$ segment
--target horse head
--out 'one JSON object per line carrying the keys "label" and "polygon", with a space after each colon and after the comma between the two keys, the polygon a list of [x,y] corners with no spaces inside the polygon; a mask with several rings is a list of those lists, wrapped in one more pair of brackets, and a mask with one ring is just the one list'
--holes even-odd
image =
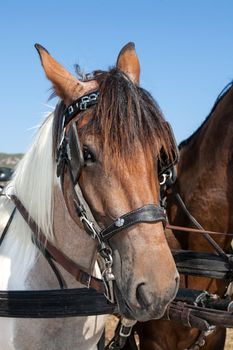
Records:
{"label": "horse head", "polygon": [[61,127],[58,138],[67,140],[71,157],[70,168],[62,163],[60,170],[65,201],[71,217],[80,227],[80,218],[74,205],[74,186],[78,184],[94,218],[103,232],[102,239],[112,253],[113,259],[113,271],[115,278],[115,291],[121,313],[138,320],[144,321],[153,318],[161,318],[167,305],[176,295],[179,280],[178,273],[164,234],[164,215],[160,204],[160,188],[158,170],[161,151],[169,158],[173,155],[172,143],[167,125],[158,106],[149,93],[139,86],[140,74],[140,67],[134,44],[128,43],[118,55],[116,66],[108,71],[94,71],[90,78],[77,79],[63,67],[40,45],[36,45],[46,76],[52,83],[56,94],[61,98],[64,112],[73,116]]}

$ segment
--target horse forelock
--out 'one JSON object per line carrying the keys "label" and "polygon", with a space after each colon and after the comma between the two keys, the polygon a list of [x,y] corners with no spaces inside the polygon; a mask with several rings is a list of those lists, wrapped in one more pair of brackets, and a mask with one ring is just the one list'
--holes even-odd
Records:
{"label": "horse forelock", "polygon": [[17,166],[13,178],[8,187],[13,189],[12,190],[22,202],[33,219],[37,222],[38,226],[42,229],[48,238],[53,239],[53,192],[55,175],[54,174],[54,166],[53,147],[52,126],[54,113],[51,113],[46,119],[40,127],[36,135],[34,142],[28,152],[24,156]]}
{"label": "horse forelock", "polygon": [[[154,156],[159,156],[159,152],[162,147],[166,155],[170,158],[172,157],[172,144],[169,132],[162,113],[157,103],[147,91],[136,85],[121,71],[115,67],[107,72],[94,71],[94,77],[97,81],[99,86],[100,97],[97,105],[87,112],[88,116],[88,123],[82,123],[84,125],[79,132],[84,133],[91,133],[99,138],[103,152],[105,163],[106,165],[109,159],[119,163],[123,161],[134,162],[138,147],[142,147],[147,153],[150,149]],[[85,113],[80,116],[81,121],[86,115]]]}

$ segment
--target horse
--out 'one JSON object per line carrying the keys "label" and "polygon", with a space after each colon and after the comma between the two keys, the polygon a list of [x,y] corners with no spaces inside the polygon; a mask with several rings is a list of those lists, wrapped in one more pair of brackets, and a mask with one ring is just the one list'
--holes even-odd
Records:
{"label": "horse", "polygon": [[[206,230],[216,230],[220,232],[233,232],[233,218],[232,214],[233,202],[233,187],[232,180],[233,158],[233,82],[231,82],[220,94],[207,118],[199,128],[187,139],[179,145],[180,153],[180,158],[177,170],[177,189],[189,211]],[[136,328],[139,335],[141,350],[182,350],[186,349],[223,350],[225,342],[226,328],[216,327],[214,332],[204,338],[198,329],[186,327],[173,321],[157,320],[152,320],[145,323],[139,323]],[[193,276],[187,276],[181,279],[181,287],[208,291],[222,296],[226,293],[227,281]],[[190,233],[174,232],[177,241],[170,244],[170,248],[177,249],[177,245],[182,249],[207,252],[213,252],[213,248],[209,244],[202,236]],[[171,194],[168,198],[168,215],[171,223],[181,226],[190,226],[190,221],[181,208],[174,200]],[[225,252],[231,252],[231,238],[226,236],[218,236],[213,238]]]}
{"label": "horse", "polygon": [[[127,318],[142,321],[161,317],[167,306],[175,297],[179,283],[179,276],[164,234],[165,215],[159,197],[160,189],[158,171],[161,151],[173,162],[173,143],[167,123],[156,102],[148,92],[139,86],[140,74],[139,60],[133,42],[123,47],[117,58],[116,65],[107,71],[98,70],[82,77],[73,75],[50,55],[48,51],[39,44],[35,44],[45,75],[51,83],[59,101],[55,109],[44,121],[36,134],[34,142],[17,166],[13,176],[0,199],[0,233],[8,226],[0,247],[0,290],[5,291],[29,291],[50,290],[59,288],[57,276],[61,275],[67,288],[82,288],[84,283],[88,288],[95,288],[112,301],[112,293],[108,293],[108,280],[112,282],[120,314]],[[62,349],[95,350],[104,330],[105,315],[87,317],[45,318],[32,319],[11,317],[0,318],[0,350],[45,350]],[[56,253],[52,270],[49,265],[44,253],[45,249]],[[66,266],[58,263],[61,255],[65,261],[75,267],[75,278]]]}

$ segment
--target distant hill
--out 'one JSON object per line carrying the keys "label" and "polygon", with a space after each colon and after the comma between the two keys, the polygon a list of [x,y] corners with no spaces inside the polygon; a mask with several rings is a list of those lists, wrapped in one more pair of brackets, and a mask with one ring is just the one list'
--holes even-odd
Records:
{"label": "distant hill", "polygon": [[14,168],[15,166],[23,156],[24,155],[20,153],[18,154],[14,154],[0,153],[0,167],[5,167]]}

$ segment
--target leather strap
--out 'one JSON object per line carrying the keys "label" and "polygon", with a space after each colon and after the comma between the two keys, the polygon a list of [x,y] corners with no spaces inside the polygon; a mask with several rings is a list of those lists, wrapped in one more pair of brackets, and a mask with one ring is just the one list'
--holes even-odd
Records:
{"label": "leather strap", "polygon": [[186,206],[180,195],[177,191],[175,183],[174,184],[171,180],[170,183],[169,187],[171,188],[172,192],[173,195],[179,205],[185,214],[195,227],[202,231],[203,236],[215,250],[218,254],[227,259],[226,254],[222,248],[219,245],[210,235],[207,230],[206,232],[204,229],[196,219],[191,215]]}
{"label": "leather strap", "polygon": [[100,235],[102,241],[106,242],[108,240],[114,235],[119,232],[129,227],[138,223],[149,222],[160,222],[160,221],[164,223],[165,226],[166,222],[166,215],[163,208],[159,206],[155,206],[154,204],[149,204],[142,207],[132,211],[122,216],[117,219],[106,228],[101,231],[99,235]]}
{"label": "leather strap", "polygon": [[227,297],[221,298],[214,294],[211,294],[203,290],[179,289],[175,301],[171,302],[168,307],[166,312],[162,319],[166,319],[173,320],[183,323],[185,326],[197,328],[203,331],[208,331],[213,328],[212,326],[228,327],[233,328],[233,314],[231,310],[232,302],[230,297],[226,298]]}
{"label": "leather strap", "polygon": [[190,320],[190,309],[188,308],[183,308],[181,314],[181,321],[183,325],[187,327],[191,327]]}
{"label": "leather strap", "polygon": [[[167,308],[167,311],[161,319],[165,319],[175,321],[182,323],[182,315],[184,311],[184,308],[187,308],[192,307],[184,303],[173,301],[175,302],[170,303]],[[205,331],[209,330],[210,325],[208,322],[203,316],[199,317],[195,315],[191,312],[189,312],[189,324],[193,327]]]}
{"label": "leather strap", "polygon": [[181,274],[219,279],[224,279],[229,282],[233,281],[233,254],[227,254],[227,259],[215,253],[209,253],[192,251],[184,250],[172,250],[172,254],[177,268]]}
{"label": "leather strap", "polygon": [[30,216],[26,209],[22,203],[15,195],[11,195],[11,198],[15,205],[18,210],[31,229],[34,235],[35,240],[41,244],[49,253],[51,257],[69,273],[79,282],[84,285],[88,287],[94,288],[96,290],[101,293],[105,293],[105,286],[103,281],[91,275],[84,271],[79,267],[77,263],[72,260],[51,243],[46,237],[44,233],[38,226],[36,223]]}
{"label": "leather strap", "polygon": [[0,317],[33,318],[46,318],[69,317],[84,316],[108,314],[112,314],[117,312],[117,305],[110,303],[102,293],[99,293],[93,289],[81,288],[77,289],[51,290],[21,291],[0,291]]}
{"label": "leather strap", "polygon": [[[229,328],[233,328],[233,318],[232,312],[227,311],[214,308],[214,309],[192,305],[187,304],[179,301],[174,301],[169,304],[167,312],[162,319],[168,319],[180,322],[182,323],[182,317],[185,311],[186,317],[188,314],[188,321],[191,327],[197,328],[204,331],[208,331],[210,329],[210,325],[213,326],[217,326]],[[189,312],[183,310],[185,309],[189,309]],[[185,325],[187,322],[186,318]]]}
{"label": "leather strap", "polygon": [[3,241],[10,226],[15,214],[16,208],[14,208],[11,214],[5,227],[0,237],[0,247]]}
{"label": "leather strap", "polygon": [[192,227],[177,226],[168,224],[167,223],[166,228],[169,229],[176,231],[180,231],[200,234],[204,235],[205,234],[213,235],[230,236],[228,237],[233,236],[233,233],[226,233],[222,232],[210,231],[202,229],[190,228]]}
{"label": "leather strap", "polygon": [[81,97],[68,106],[64,112],[64,118],[63,127],[65,127],[79,112],[83,111],[92,106],[98,103],[99,93],[99,91],[94,91],[90,93]]}

